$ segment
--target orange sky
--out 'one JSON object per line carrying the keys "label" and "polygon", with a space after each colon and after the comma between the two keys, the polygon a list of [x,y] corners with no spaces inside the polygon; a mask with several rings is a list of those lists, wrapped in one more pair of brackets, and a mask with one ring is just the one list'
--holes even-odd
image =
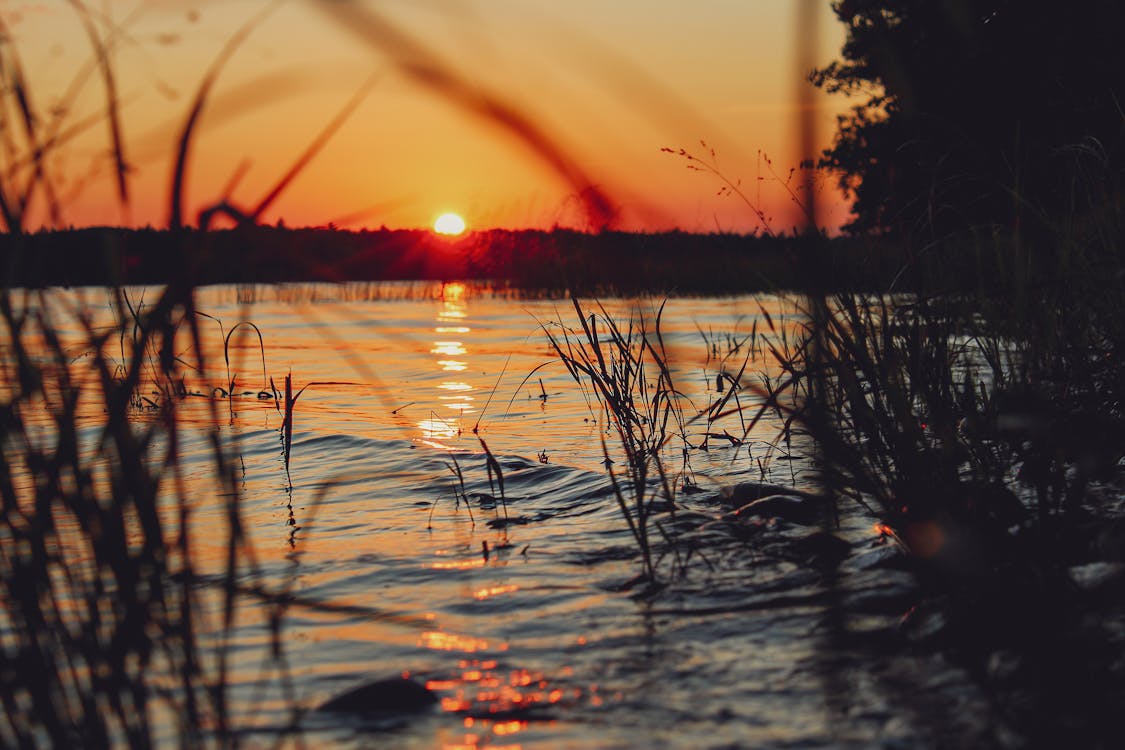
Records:
{"label": "orange sky", "polygon": [[[293,225],[423,227],[446,210],[462,214],[471,228],[589,226],[576,194],[586,181],[605,192],[619,210],[616,227],[629,230],[750,231],[761,226],[753,211],[737,197],[716,194],[723,185],[716,176],[690,171],[684,158],[660,152],[666,146],[709,157],[700,140],[715,150],[720,169],[771,217],[774,230],[788,230],[797,220],[783,182],[796,163],[794,3],[789,0],[566,0],[440,0],[355,3],[289,0],[258,21],[222,70],[205,108],[190,159],[185,216],[194,224],[199,210],[221,198],[235,174],[243,173],[231,192],[232,202],[248,208],[256,204],[366,81],[374,81],[364,99],[326,146],[261,218]],[[130,206],[121,208],[114,185],[107,124],[103,117],[53,152],[50,165],[63,200],[63,224],[167,225],[174,144],[196,91],[226,42],[269,3],[87,0],[100,36],[110,38],[129,173]],[[90,42],[75,9],[58,2],[5,2],[0,8],[43,122],[65,109],[64,127],[105,110],[105,89],[96,70],[73,96],[66,91],[92,60]],[[831,60],[844,39],[825,2],[822,6],[820,62]],[[839,225],[847,210],[826,178],[822,198],[824,225]],[[827,145],[843,100],[820,98],[820,140]],[[516,114],[523,125],[513,129],[480,112],[482,100]],[[28,224],[33,228],[47,221],[40,199]]]}

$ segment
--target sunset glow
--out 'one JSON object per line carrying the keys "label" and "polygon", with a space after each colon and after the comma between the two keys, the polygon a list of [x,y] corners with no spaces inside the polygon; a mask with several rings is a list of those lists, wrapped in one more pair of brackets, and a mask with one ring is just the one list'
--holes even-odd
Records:
{"label": "sunset glow", "polygon": [[[178,141],[204,77],[240,28],[247,35],[218,70],[194,127],[183,184],[183,220],[195,225],[201,212],[222,202],[267,224],[434,230],[454,236],[464,230],[453,216],[434,222],[433,195],[473,215],[472,229],[598,228],[603,221],[623,231],[751,231],[760,226],[756,213],[736,196],[718,194],[720,178],[687,169],[687,162],[661,148],[683,149],[713,160],[726,179],[755,187],[746,194],[780,230],[796,221],[787,179],[799,160],[794,132],[793,4],[766,0],[703,4],[686,13],[676,4],[496,0],[475,8],[471,25],[445,4],[285,3],[257,18],[258,4],[146,2],[105,3],[96,28],[110,43],[120,110],[125,191],[118,189],[101,76],[88,76],[92,55],[82,15],[64,3],[13,2],[5,6],[6,35],[23,60],[35,102],[54,103],[45,131],[70,133],[52,154],[67,182],[58,186],[59,210],[54,218],[41,195],[29,204],[28,226],[167,225]],[[836,57],[844,34],[824,2],[820,56],[825,63]],[[827,147],[836,118],[850,103],[820,95],[820,141]],[[826,222],[844,218],[831,178],[824,176]],[[298,161],[303,164],[271,199],[264,202]],[[377,38],[362,31],[385,27]]]}

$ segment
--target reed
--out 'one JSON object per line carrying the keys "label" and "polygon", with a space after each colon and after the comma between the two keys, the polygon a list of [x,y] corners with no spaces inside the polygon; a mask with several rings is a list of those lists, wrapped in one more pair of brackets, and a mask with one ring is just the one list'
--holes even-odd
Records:
{"label": "reed", "polygon": [[[126,211],[132,191],[111,52],[126,28],[106,25],[82,3],[73,3],[93,46],[94,64],[76,74],[60,106],[40,110],[12,34],[0,23],[0,216],[9,238],[0,284],[0,452],[0,705],[0,745],[14,747],[232,745],[253,714],[232,713],[230,654],[240,606],[253,603],[271,623],[271,638],[261,680],[277,680],[290,700],[290,727],[300,715],[284,655],[281,620],[298,599],[284,580],[276,588],[245,583],[259,579],[255,558],[247,538],[231,448],[220,432],[219,402],[225,398],[233,411],[237,375],[231,364],[232,336],[246,327],[258,335],[263,381],[257,397],[279,399],[271,380],[266,392],[265,346],[260,329],[246,320],[225,331],[222,321],[195,308],[193,265],[174,247],[167,247],[174,271],[153,303],[110,288],[112,322],[97,320],[83,304],[59,313],[43,291],[17,290],[10,282],[36,261],[26,243],[27,217],[37,201],[44,201],[52,224],[62,224],[62,160],[53,157],[76,136],[102,121],[109,124],[111,164],[118,199]],[[216,567],[202,570],[196,553],[199,498],[192,496],[180,454],[188,434],[181,420],[189,373],[205,384],[213,381],[200,323],[208,318],[220,327],[226,378],[209,390],[210,426],[201,429],[216,484],[225,554]],[[221,67],[261,20],[259,15],[235,32],[196,94],[178,140],[171,204],[172,228],[183,226],[183,184],[197,122]],[[346,108],[253,211],[241,212],[224,198],[200,215],[204,227],[217,212],[247,220],[257,217],[295,177],[350,109]],[[100,71],[105,95],[104,116],[72,123],[70,107],[94,71]],[[287,475],[294,405],[306,386],[294,393],[287,377],[284,430]],[[104,260],[112,278],[117,260],[111,249]]]}
{"label": "reed", "polygon": [[[15,291],[5,282],[0,289],[0,335],[4,339],[0,479],[0,650],[2,654],[0,744],[7,746],[150,746],[167,727],[177,727],[185,743],[198,744],[206,734],[231,728],[221,654],[214,660],[200,638],[200,599],[193,583],[191,504],[183,494],[176,397],[151,399],[141,388],[148,373],[162,397],[182,393],[181,364],[175,354],[176,330],[191,314],[169,293],[148,309],[133,305],[122,290],[114,296],[118,324],[108,329],[96,328],[85,309],[76,311],[87,356],[75,364],[60,322],[41,293]],[[0,44],[4,171],[0,175],[0,216],[16,247],[5,256],[4,279],[14,278],[25,257],[18,247],[30,206],[41,197],[55,221],[60,214],[59,179],[52,153],[89,124],[64,131],[63,107],[48,115],[38,109],[13,40],[5,28]],[[119,199],[126,202],[129,190],[112,66],[85,10],[78,6],[103,71]],[[221,452],[215,452],[217,480],[237,498],[237,486]],[[94,440],[84,428],[91,398],[105,410]],[[130,416],[140,405],[157,413],[157,419],[136,423]],[[114,363],[107,350],[115,337],[121,362]],[[242,543],[235,524],[229,537],[232,551]],[[71,85],[72,98],[83,85],[81,75]]]}
{"label": "reed", "polygon": [[[981,279],[981,294],[833,295],[823,316],[811,315],[797,346],[775,353],[790,376],[762,397],[792,419],[816,441],[825,489],[862,504],[899,543],[920,584],[919,604],[902,619],[902,633],[961,662],[993,694],[997,713],[1022,730],[1051,744],[1074,742],[1096,746],[1113,733],[1101,697],[1122,679],[1120,667],[1103,655],[1109,632],[1098,624],[1121,600],[1104,584],[1080,584],[1085,571],[1114,569],[1125,545],[1117,498],[1125,440],[1122,343],[1121,249],[1088,243],[1065,232],[1035,239],[1038,249],[1021,257],[1002,244],[972,248],[971,252],[997,256],[1010,270],[998,294],[996,278]],[[1015,667],[1007,678],[989,671],[989,657],[1004,652]]]}
{"label": "reed", "polygon": [[[192,745],[234,729],[226,690],[226,638],[203,635],[204,602],[193,557],[195,504],[187,494],[177,447],[184,436],[177,418],[181,396],[153,400],[140,395],[150,371],[163,383],[182,383],[182,366],[173,344],[181,327],[190,328],[195,315],[158,300],[133,338],[129,322],[107,330],[79,311],[87,355],[76,364],[43,295],[5,292],[0,296],[0,323],[10,354],[4,358],[3,459],[0,475],[0,533],[6,553],[0,557],[3,592],[0,627],[5,668],[0,697],[6,709],[0,723],[0,740],[6,745],[151,745],[172,726]],[[213,457],[217,481],[227,501],[229,567],[219,575],[225,633],[233,626],[236,585],[248,566],[234,469],[216,439]],[[117,365],[107,353],[114,339],[124,344],[125,363]],[[156,417],[137,421],[131,416],[140,402]],[[86,427],[100,407],[99,428],[93,437]]]}
{"label": "reed", "polygon": [[[757,319],[747,334],[727,333],[720,335],[697,328],[707,350],[707,360],[703,367],[706,376],[713,366],[715,370],[714,390],[717,397],[691,421],[696,422],[703,420],[705,424],[703,438],[698,448],[708,451],[711,440],[720,440],[735,448],[747,445],[746,438],[750,431],[745,418],[749,405],[743,404],[744,382],[748,377],[747,368],[762,355]],[[733,415],[739,419],[738,435],[733,434],[725,426],[718,432],[726,417]]]}
{"label": "reed", "polygon": [[[1123,320],[1121,212],[1111,201],[1095,217],[1044,209],[1044,216],[1066,216],[1046,231],[949,238],[907,261],[900,274],[914,293],[828,294],[819,310],[809,296],[804,326],[788,341],[773,331],[768,349],[784,375],[756,386],[763,403],[749,421],[771,410],[814,440],[823,488],[836,497],[858,502],[899,545],[921,585],[918,608],[903,619],[902,631],[958,658],[996,694],[998,706],[1018,725],[1043,728],[1061,741],[1063,720],[1043,718],[1064,701],[1069,723],[1090,727],[1083,737],[1105,736],[1105,718],[1086,708],[1100,698],[1086,688],[1089,674],[1105,684],[1120,684],[1120,670],[1098,654],[1107,632],[1095,625],[1106,606],[1105,594],[1076,584],[1085,570],[1113,568],[1124,543],[1115,491],[1125,450]],[[987,672],[988,656],[1004,649],[1020,667],[1020,678],[1005,682]],[[965,269],[964,257],[978,257],[981,276],[948,286],[945,259]],[[924,610],[937,616],[937,634],[919,635],[916,629]]]}
{"label": "reed", "polygon": [[[909,547],[913,528],[934,523],[971,528],[974,533],[995,532],[1000,546],[1009,528],[1019,526],[1018,494],[1035,514],[1035,523],[1021,526],[1023,533],[1053,533],[1089,501],[1088,482],[1109,473],[1125,452],[1125,429],[1121,409],[1121,367],[1115,355],[1124,340],[1119,316],[1123,299],[1115,281],[1098,282],[1098,275],[1112,280],[1121,273],[1114,256],[1090,252],[1078,259],[1083,266],[1103,265],[1099,273],[1062,274],[1061,267],[1043,275],[1019,268],[1010,277],[1014,287],[1002,296],[942,293],[911,295],[834,295],[824,320],[806,326],[804,339],[792,350],[773,352],[791,376],[784,385],[790,398],[785,411],[802,422],[826,453],[826,481],[837,490],[874,503],[881,521],[903,532]],[[814,383],[823,390],[824,405],[810,410],[807,399]],[[781,406],[780,392],[764,392],[769,403]],[[814,336],[823,341],[824,352],[813,356]],[[1074,264],[1073,247],[1059,263]]]}
{"label": "reed", "polygon": [[508,511],[504,483],[503,471],[499,462],[489,448],[484,439],[477,436],[485,455],[486,469],[489,484],[490,492],[494,497],[498,495],[503,512],[504,520],[508,521]]}
{"label": "reed", "polygon": [[[459,508],[463,502],[467,510],[471,524],[475,527],[475,519],[473,516],[472,507],[466,490],[463,471],[455,455],[450,452],[450,463],[446,466],[457,481],[453,488],[453,493],[455,504],[455,508]],[[438,500],[435,500],[429,515],[427,528],[432,530],[432,523],[433,513],[436,508]]]}
{"label": "reed", "polygon": [[665,467],[664,450],[675,440],[681,441],[684,466],[680,478],[690,474],[683,397],[674,384],[660,328],[661,305],[650,330],[644,317],[619,324],[599,303],[591,314],[575,299],[571,300],[580,326],[575,329],[558,324],[542,326],[550,346],[578,386],[591,392],[625,459],[624,482],[619,476],[603,434],[602,449],[618,506],[641,555],[642,575],[654,586],[659,580],[654,542],[660,532],[654,516],[663,509],[675,509],[675,481]]}

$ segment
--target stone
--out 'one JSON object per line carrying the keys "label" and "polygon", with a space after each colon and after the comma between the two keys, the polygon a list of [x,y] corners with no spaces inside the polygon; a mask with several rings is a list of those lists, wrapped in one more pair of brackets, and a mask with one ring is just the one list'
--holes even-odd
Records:
{"label": "stone", "polygon": [[794,496],[813,500],[817,497],[814,493],[767,483],[751,482],[742,482],[728,487],[723,487],[720,491],[721,498],[729,504],[742,505],[752,501],[774,495]]}
{"label": "stone", "polygon": [[738,517],[756,517],[764,519],[776,518],[791,523],[804,526],[814,526],[820,523],[822,514],[821,503],[809,496],[805,497],[789,494],[776,494],[759,498],[740,507],[732,514]]}
{"label": "stone", "polygon": [[795,541],[794,546],[806,564],[829,567],[835,566],[847,557],[851,550],[851,546],[848,542],[833,534],[821,531],[817,531],[805,538]]}
{"label": "stone", "polygon": [[363,684],[347,691],[325,702],[317,710],[322,712],[347,713],[362,717],[385,717],[416,713],[429,708],[438,702],[438,696],[423,685],[409,678],[397,677]]}

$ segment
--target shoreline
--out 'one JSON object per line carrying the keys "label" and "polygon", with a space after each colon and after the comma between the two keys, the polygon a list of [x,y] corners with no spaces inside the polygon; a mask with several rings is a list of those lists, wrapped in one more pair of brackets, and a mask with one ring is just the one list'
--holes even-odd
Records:
{"label": "shoreline", "polygon": [[[866,239],[722,234],[601,232],[594,234],[570,230],[487,230],[449,239],[425,230],[357,230],[250,226],[221,230],[170,230],[99,227],[48,231],[22,235],[0,235],[0,271],[6,288],[38,288],[48,286],[115,286],[164,283],[181,278],[191,284],[380,281],[489,281],[527,290],[587,294],[654,292],[673,294],[721,294],[790,291],[912,291],[905,254],[892,243]],[[976,289],[987,272],[945,259],[941,266],[943,283]]]}

